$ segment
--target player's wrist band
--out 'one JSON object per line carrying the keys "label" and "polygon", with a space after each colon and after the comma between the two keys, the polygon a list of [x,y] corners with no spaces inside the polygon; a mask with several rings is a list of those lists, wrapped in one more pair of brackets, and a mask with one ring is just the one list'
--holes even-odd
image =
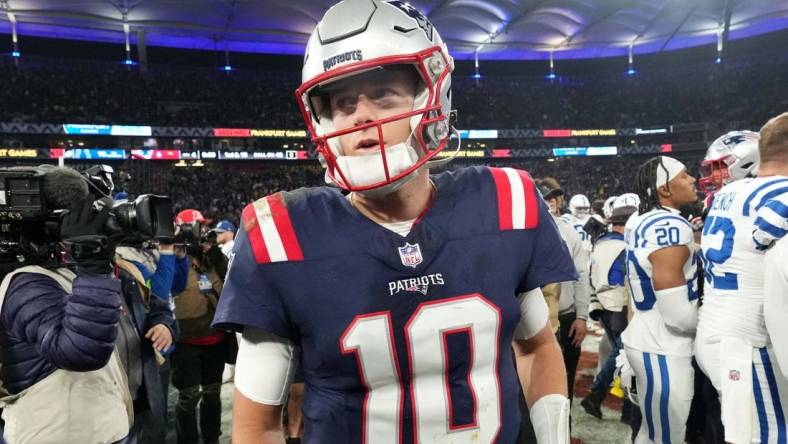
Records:
{"label": "player's wrist band", "polygon": [[570,444],[569,431],[569,417],[570,403],[568,398],[561,394],[549,394],[542,397],[533,404],[530,409],[530,416],[537,440],[538,444]]}

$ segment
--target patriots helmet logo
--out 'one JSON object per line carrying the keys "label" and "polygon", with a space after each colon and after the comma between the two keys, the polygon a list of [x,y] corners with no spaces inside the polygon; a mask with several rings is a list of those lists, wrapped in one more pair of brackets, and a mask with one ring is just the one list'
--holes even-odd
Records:
{"label": "patriots helmet logo", "polygon": [[386,2],[396,7],[415,20],[420,28],[424,31],[428,39],[431,41],[433,40],[433,26],[429,20],[417,9],[408,3],[400,0],[391,0]]}
{"label": "patriots helmet logo", "polygon": [[736,145],[745,141],[745,136],[741,134],[735,134],[723,140],[723,144],[727,145],[728,146],[732,145]]}
{"label": "patriots helmet logo", "polygon": [[420,247],[418,243],[413,244],[407,243],[403,247],[399,247],[398,249],[402,264],[409,267],[415,268],[422,263],[423,259]]}

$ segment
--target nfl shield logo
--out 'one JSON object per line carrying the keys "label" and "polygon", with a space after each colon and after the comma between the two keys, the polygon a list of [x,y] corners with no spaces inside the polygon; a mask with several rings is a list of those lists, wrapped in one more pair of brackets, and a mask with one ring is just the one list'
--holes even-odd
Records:
{"label": "nfl shield logo", "polygon": [[423,260],[419,244],[412,244],[406,243],[404,247],[399,247],[398,249],[401,259],[402,265],[416,268]]}
{"label": "nfl shield logo", "polygon": [[739,381],[741,376],[739,371],[737,370],[730,370],[729,373],[729,379],[732,381]]}

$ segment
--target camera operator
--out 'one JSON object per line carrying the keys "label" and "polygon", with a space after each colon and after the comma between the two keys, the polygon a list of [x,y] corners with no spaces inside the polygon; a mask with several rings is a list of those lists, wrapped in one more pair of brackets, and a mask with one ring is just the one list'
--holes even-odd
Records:
{"label": "camera operator", "polygon": [[[5,275],[0,286],[0,381],[0,391],[6,440],[15,443],[60,443],[64,441],[86,443],[114,443],[128,435],[133,416],[133,406],[120,357],[115,348],[121,304],[120,282],[112,276],[114,248],[106,228],[111,206],[109,199],[104,199],[99,210],[94,205],[94,199],[88,195],[86,181],[74,170],[41,166],[39,172],[45,172],[41,186],[42,200],[49,209],[68,209],[55,230],[51,216],[47,222],[22,220],[24,234],[20,243],[31,247],[26,251],[35,252],[41,245],[50,245],[49,257],[16,255],[17,264],[12,264],[7,250],[3,250],[4,270],[19,267]],[[75,267],[66,267],[59,257],[69,259]],[[15,174],[21,170],[7,169],[2,173]],[[4,182],[4,195],[13,180]],[[67,255],[57,251],[65,245]]]}
{"label": "camera operator", "polygon": [[[115,252],[116,276],[120,279],[122,292],[120,321],[116,346],[125,370],[134,409],[134,420],[131,431],[124,443],[162,443],[166,437],[166,389],[163,385],[159,365],[165,363],[162,353],[168,353],[177,334],[177,325],[173,316],[170,300],[170,291],[174,274],[172,207],[170,200],[166,196],[143,195],[132,201],[118,199],[116,194],[110,226],[113,232],[113,237],[119,245]],[[84,174],[90,185],[90,191],[95,197],[110,196],[114,190],[113,168],[103,165],[88,168]],[[158,250],[154,248],[156,241],[161,244]]]}
{"label": "camera operator", "polygon": [[175,305],[175,311],[180,331],[180,337],[172,357],[173,372],[172,382],[179,392],[176,414],[177,443],[183,444],[200,442],[197,424],[197,407],[200,403],[200,429],[204,443],[216,443],[221,433],[221,403],[220,394],[227,344],[224,331],[212,329],[211,325],[227,268],[227,259],[215,244],[208,241],[208,237],[203,235],[205,219],[198,210],[188,209],[180,212],[176,217],[176,270],[172,288]]}

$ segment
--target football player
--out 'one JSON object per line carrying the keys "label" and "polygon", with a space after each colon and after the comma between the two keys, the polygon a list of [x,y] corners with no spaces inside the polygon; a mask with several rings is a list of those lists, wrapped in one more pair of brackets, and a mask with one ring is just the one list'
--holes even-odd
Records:
{"label": "football player", "polygon": [[[756,229],[752,236],[760,249],[774,241],[774,246],[765,253],[764,265],[765,287],[764,314],[766,326],[769,333],[773,351],[784,379],[788,379],[788,300],[785,296],[788,292],[788,267],[785,266],[788,255],[788,241],[782,239],[788,232],[788,193],[783,193],[773,201],[767,202],[759,212],[756,221]],[[783,177],[788,176],[788,159],[785,154],[788,149],[788,112],[769,121],[761,130],[761,147],[762,156],[768,158],[763,167],[766,173],[773,173]]]}
{"label": "football player", "polygon": [[638,168],[637,190],[640,200],[639,214],[631,217],[625,227],[627,274],[632,294],[633,317],[621,336],[627,358],[635,373],[643,419],[635,443],[675,443],[684,442],[686,423],[693,394],[694,372],[691,364],[693,340],[697,321],[697,271],[693,231],[688,222],[679,215],[679,208],[697,201],[695,181],[680,161],[666,156],[659,156],[649,160]]}
{"label": "football player", "polygon": [[584,195],[578,194],[571,197],[568,205],[569,209],[569,213],[562,216],[562,219],[571,224],[581,237],[587,245],[590,251],[590,241],[589,234],[585,232],[583,228],[588,219],[591,217],[590,213],[591,207],[590,200]]}
{"label": "football player", "polygon": [[[783,193],[769,201],[759,210],[755,222],[756,229],[753,235],[757,248],[761,249],[773,244],[764,257],[764,301],[763,312],[772,345],[771,350],[775,355],[779,364],[778,369],[782,375],[778,384],[783,384],[779,389],[780,398],[784,399],[784,382],[788,377],[788,297],[788,246],[788,240],[783,239],[788,232],[788,193]],[[763,166],[759,175],[775,174],[771,177],[788,177],[788,112],[768,122],[761,130],[760,152]]]}
{"label": "football player", "polygon": [[428,167],[442,163],[434,157],[450,142],[450,84],[453,61],[434,27],[420,12],[400,0],[344,0],[327,11],[308,41],[302,83],[296,93],[308,129],[325,163],[327,181],[349,192],[323,187],[273,194],[245,208],[228,278],[214,324],[242,331],[236,368],[233,434],[234,442],[282,442],[280,414],[299,348],[305,382],[303,441],[307,443],[515,442],[519,430],[518,383],[523,387],[539,442],[568,443],[568,401],[561,353],[548,322],[547,310],[539,286],[577,279],[572,260],[529,174],[512,169],[468,168],[430,177]]}
{"label": "football player", "polygon": [[[727,442],[784,442],[788,437],[783,406],[787,400],[788,388],[776,362],[774,351],[766,327],[764,316],[764,254],[758,249],[765,246],[766,241],[757,235],[753,243],[753,225],[769,232],[769,222],[775,219],[765,213],[781,209],[776,203],[788,190],[788,178],[782,176],[786,171],[783,160],[788,152],[788,144],[770,138],[770,142],[760,143],[760,166],[757,155],[748,154],[753,172],[758,170],[758,177],[730,181],[715,193],[703,229],[701,245],[705,271],[704,302],[700,310],[696,349],[698,363],[720,394],[725,437]],[[733,153],[752,151],[752,135],[742,135],[727,139]],[[763,128],[765,132],[780,126],[773,120]],[[727,161],[728,170],[738,162]],[[734,176],[731,170],[721,175]]]}

